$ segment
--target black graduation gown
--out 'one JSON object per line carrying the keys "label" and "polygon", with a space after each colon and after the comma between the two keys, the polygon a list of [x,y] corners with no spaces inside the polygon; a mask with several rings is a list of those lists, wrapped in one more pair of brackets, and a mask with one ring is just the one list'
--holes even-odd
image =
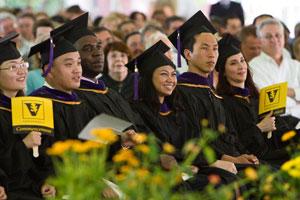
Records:
{"label": "black graduation gown", "polygon": [[[51,159],[46,153],[46,149],[50,147],[57,141],[71,139],[77,139],[80,132],[85,126],[95,115],[94,111],[93,111],[87,106],[85,102],[80,101],[78,97],[75,93],[69,94],[53,89],[43,86],[29,95],[34,96],[48,98],[53,101],[54,128],[54,136],[44,135],[42,137],[42,144],[39,149],[40,153],[39,159],[42,160],[43,158],[43,163],[51,163]],[[39,160],[37,165],[48,170],[54,171],[52,164],[42,165]],[[44,161],[44,159],[48,161],[48,162]]]}
{"label": "black graduation gown", "polygon": [[87,103],[89,107],[95,111],[97,115],[103,113],[105,113],[130,122],[135,126],[133,128],[138,132],[148,132],[148,129],[139,115],[132,110],[129,104],[120,94],[113,90],[106,87],[103,81],[99,80],[98,84],[85,80],[81,80],[80,88],[75,92],[78,94],[79,98],[83,100]]}
{"label": "black graduation gown", "polygon": [[36,176],[42,172],[38,172],[33,162],[32,151],[27,149],[21,138],[25,136],[17,135],[13,134],[11,114],[11,106],[10,99],[2,94],[0,94],[0,161],[0,184],[5,187],[6,192],[9,200],[20,199],[29,200],[42,199],[40,189],[45,179],[46,175],[40,176]]}
{"label": "black graduation gown", "polygon": [[[193,112],[192,110],[185,110],[171,111],[167,103],[162,104],[159,112],[157,112],[143,101],[134,104],[134,109],[136,109],[140,114],[143,118],[145,122],[150,128],[155,135],[159,140],[162,143],[168,142],[174,146],[176,150],[175,157],[179,162],[184,160],[182,153],[181,153],[185,143],[190,140],[195,138],[199,138],[200,133],[198,123],[196,123]],[[208,175],[215,174],[219,175],[221,178],[221,184],[229,183],[237,179],[235,175],[224,170],[212,167],[208,167],[204,157],[202,154],[199,154],[195,160],[193,164],[199,167],[200,170],[199,173],[192,178],[187,181],[182,185],[179,188],[183,187],[188,190],[200,190],[204,188],[209,182]]]}
{"label": "black graduation gown", "polygon": [[[237,136],[239,140],[247,149],[251,153],[257,156],[258,158],[270,163],[275,163],[280,164],[285,161],[289,159],[288,154],[284,148],[279,149],[275,149],[273,143],[272,145],[272,140],[267,139],[267,134],[262,132],[256,125],[259,121],[258,114],[258,100],[254,98],[249,98],[247,92],[243,92],[248,90],[246,89],[235,88],[236,94],[233,96],[224,95],[224,106],[226,111],[231,117],[233,125],[236,129]],[[276,135],[283,127],[281,126],[277,131],[273,131],[273,135]]]}
{"label": "black graduation gown", "polygon": [[125,78],[123,82],[119,82],[114,80],[107,74],[103,74],[99,80],[102,80],[108,88],[112,89],[119,93],[120,94],[127,100],[128,100],[132,99],[133,95],[133,91],[134,86],[133,81],[133,75],[130,73],[129,72],[126,78]]}
{"label": "black graduation gown", "polygon": [[191,72],[187,72],[182,74],[178,77],[178,82],[177,87],[179,92],[183,99],[182,104],[186,106],[191,106],[196,113],[196,118],[199,120],[199,126],[202,119],[207,119],[209,123],[209,128],[216,130],[218,130],[218,125],[221,124],[226,125],[227,131],[225,134],[221,134],[213,143],[213,147],[219,157],[225,154],[232,156],[238,156],[243,153],[247,153],[246,149],[240,144],[238,140],[235,136],[235,134],[228,134],[228,132],[234,131],[232,124],[229,117],[227,116],[223,107],[222,97],[216,95],[214,91],[210,88],[209,84],[208,79],[200,76],[200,75]]}

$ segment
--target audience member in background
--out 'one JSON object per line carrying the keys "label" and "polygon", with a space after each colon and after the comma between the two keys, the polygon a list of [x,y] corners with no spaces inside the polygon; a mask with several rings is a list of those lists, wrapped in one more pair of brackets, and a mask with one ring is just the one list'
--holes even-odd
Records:
{"label": "audience member in background", "polygon": [[[35,90],[43,86],[45,81],[44,77],[42,77],[41,60],[40,54],[35,54],[30,58],[31,62],[31,66],[30,66],[32,70],[28,73],[28,76],[26,84],[26,94],[28,95]],[[33,31],[36,38],[35,43],[37,44],[49,38],[50,34],[50,33],[54,28],[54,27],[51,21],[44,19],[43,20],[37,21],[35,23]]]}
{"label": "audience member in background", "polygon": [[[19,31],[16,21],[16,17],[12,14],[8,12],[0,12],[0,37],[2,37],[9,34],[9,33],[16,32],[18,33]],[[24,40],[23,39],[22,41],[20,36],[18,37],[13,39],[13,40],[16,44],[17,48],[23,57],[25,56],[25,58],[28,54],[30,48],[29,43]]]}
{"label": "audience member in background", "polygon": [[99,79],[104,82],[107,87],[116,91],[120,94],[126,99],[131,99],[133,95],[133,77],[128,71],[127,67],[125,66],[131,58],[131,54],[130,50],[125,43],[121,42],[112,42],[107,45],[104,50],[104,57],[105,55],[104,63],[103,76]]}
{"label": "audience member in background", "polygon": [[241,4],[233,1],[227,0],[220,0],[220,1],[212,5],[209,14],[210,18],[213,16],[217,16],[221,18],[224,18],[228,16],[229,15],[235,15],[239,17],[242,25],[244,25],[244,12],[242,7]]}
{"label": "audience member in background", "polygon": [[252,24],[257,27],[261,24],[262,21],[269,19],[273,19],[274,17],[272,15],[268,14],[262,14],[258,16],[254,18],[254,19]]}
{"label": "audience member in background", "polygon": [[135,21],[129,20],[125,20],[127,21],[124,21],[118,25],[118,31],[119,31],[125,36],[129,34],[138,30],[134,22]]}
{"label": "audience member in background", "polygon": [[256,27],[251,25],[249,26],[243,27],[240,34],[241,48],[241,50],[243,54],[246,61],[248,62],[253,58],[260,55],[261,51],[261,42],[260,38],[257,37],[256,31]]}
{"label": "audience member in background", "polygon": [[103,47],[104,48],[105,48],[107,44],[112,42],[114,41],[112,32],[108,29],[107,28],[102,26],[103,27],[95,27],[93,30],[93,31],[96,35],[97,37],[100,41]]}
{"label": "audience member in background", "polygon": [[84,12],[79,5],[73,5],[69,7],[68,7],[65,12],[65,18],[69,20],[71,20],[75,18],[76,18],[84,13]]}
{"label": "audience member in background", "polygon": [[33,34],[33,26],[36,20],[34,15],[30,13],[26,13],[19,15],[17,18],[17,22],[19,30],[20,36],[21,36],[21,40],[25,40],[27,42],[31,45],[32,45],[35,39],[34,35]]}
{"label": "audience member in background", "polygon": [[258,37],[261,38],[262,44],[262,51],[260,55],[252,59],[249,63],[253,74],[253,79],[257,87],[262,88],[274,84],[287,81],[288,83],[288,94],[286,114],[287,113],[299,118],[300,116],[300,105],[297,103],[300,99],[300,63],[297,61],[292,59],[284,50],[284,28],[281,22],[275,19],[269,19],[264,21],[258,26],[257,31]]}
{"label": "audience member in background", "polygon": [[132,57],[134,58],[139,55],[144,51],[144,47],[142,39],[142,34],[139,32],[133,32],[127,35],[126,34],[125,40],[124,40],[126,44],[129,48],[132,53]]}
{"label": "audience member in background", "polygon": [[154,10],[153,15],[152,13],[151,19],[152,19],[160,23],[162,27],[163,25],[164,24],[167,17],[164,12],[164,11],[160,9],[158,10]]}
{"label": "audience member in background", "polygon": [[103,16],[98,16],[94,19],[93,23],[93,27],[95,27],[95,28],[100,26],[101,21],[103,18]]}
{"label": "audience member in background", "polygon": [[223,35],[225,32],[225,27],[226,29],[224,19],[217,16],[211,16],[210,21],[211,23],[215,28],[219,34],[219,35]]}
{"label": "audience member in background", "polygon": [[53,24],[50,20],[46,19],[41,19],[43,20],[38,20],[34,23],[32,31],[34,36],[34,38],[38,38],[44,36],[48,36],[48,37],[50,36],[50,32],[54,29],[54,25]]}
{"label": "audience member in background", "polygon": [[228,33],[235,36],[239,36],[238,35],[240,32],[242,28],[242,23],[239,17],[237,16],[231,15],[225,18],[225,33]]}
{"label": "audience member in background", "polygon": [[157,31],[164,32],[161,26],[157,22],[151,21],[153,22],[148,22],[144,28],[143,29],[141,33],[142,33],[142,41],[146,41],[151,34]]}
{"label": "audience member in background", "polygon": [[292,54],[292,44],[290,36],[290,31],[284,22],[281,21],[282,24],[284,28],[284,48],[290,53],[290,57]]}
{"label": "audience member in background", "polygon": [[[168,51],[164,54],[174,63],[177,63],[177,52],[176,48],[174,48],[173,44],[170,42],[166,34],[165,34],[160,31],[155,31],[157,32],[152,32],[149,36],[147,40],[144,40],[145,49],[147,49],[153,45],[160,40],[162,40],[170,49],[170,51]],[[182,56],[181,61],[181,67],[176,69],[176,70],[179,74],[187,71],[188,66],[184,58]]]}
{"label": "audience member in background", "polygon": [[294,40],[293,45],[293,50],[294,58],[300,62],[300,37],[298,37]]}
{"label": "audience member in background", "polygon": [[121,13],[113,12],[110,13],[110,14],[104,17],[103,18],[100,23],[100,26],[103,26],[107,28],[112,31],[116,31],[119,24],[123,21],[129,18],[125,15]]}
{"label": "audience member in background", "polygon": [[145,14],[141,12],[137,11],[133,11],[135,12],[132,12],[129,16],[130,19],[134,21],[135,24],[138,29],[139,30],[143,28],[144,27],[147,20],[147,18]]}
{"label": "audience member in background", "polygon": [[38,21],[44,19],[49,19],[49,17],[47,13],[45,12],[40,11],[42,12],[37,12],[35,15],[35,20]]}
{"label": "audience member in background", "polygon": [[185,19],[179,16],[172,16],[167,18],[166,18],[163,28],[164,28],[164,32],[168,35],[169,35],[179,28],[185,21]]}
{"label": "audience member in background", "polygon": [[300,22],[296,24],[294,30],[294,34],[295,38],[299,37],[300,35]]}

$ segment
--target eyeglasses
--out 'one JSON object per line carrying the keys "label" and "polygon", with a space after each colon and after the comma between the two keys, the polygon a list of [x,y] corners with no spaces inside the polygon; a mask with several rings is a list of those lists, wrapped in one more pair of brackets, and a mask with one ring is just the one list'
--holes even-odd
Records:
{"label": "eyeglasses", "polygon": [[17,71],[21,69],[28,69],[29,67],[29,63],[27,62],[24,62],[20,63],[13,63],[9,65],[10,66],[4,68],[0,68],[0,70],[4,70]]}

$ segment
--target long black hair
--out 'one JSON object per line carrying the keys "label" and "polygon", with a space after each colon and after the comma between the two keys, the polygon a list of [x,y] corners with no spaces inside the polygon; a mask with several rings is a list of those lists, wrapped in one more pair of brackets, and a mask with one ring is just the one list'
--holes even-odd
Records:
{"label": "long black hair", "polygon": [[[234,94],[233,87],[228,81],[225,75],[225,65],[224,67],[220,67],[219,74],[219,78],[218,83],[216,88],[216,92],[220,95],[226,95],[233,96]],[[247,76],[245,82],[245,87],[249,89],[250,95],[250,96],[254,98],[258,98],[259,97],[259,93],[253,81],[251,71],[250,73],[248,62],[247,65]],[[226,65],[226,62],[223,64]]]}
{"label": "long black hair", "polygon": [[[142,101],[146,103],[153,111],[153,112],[158,113],[160,109],[160,104],[158,95],[153,83],[152,79],[154,70],[151,74],[152,75],[148,74],[147,75],[140,78],[139,83],[139,101]],[[179,98],[180,98],[175,86],[175,88],[170,96],[165,96],[165,101],[172,109],[174,111],[181,109],[183,109],[179,102]]]}

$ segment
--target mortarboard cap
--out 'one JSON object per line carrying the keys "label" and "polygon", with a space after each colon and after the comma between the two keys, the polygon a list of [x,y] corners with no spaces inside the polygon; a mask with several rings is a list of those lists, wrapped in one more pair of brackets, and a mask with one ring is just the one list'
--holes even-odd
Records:
{"label": "mortarboard cap", "polygon": [[233,55],[237,54],[241,52],[240,47],[240,41],[235,37],[229,34],[224,34],[223,38],[218,42],[218,47],[219,55],[216,66],[216,70],[219,71],[224,71],[224,69],[227,58]]}
{"label": "mortarboard cap", "polygon": [[181,66],[180,55],[184,56],[183,51],[182,44],[184,44],[191,38],[198,34],[205,32],[215,34],[217,31],[205,16],[201,11],[200,9],[197,13],[196,13],[181,26],[168,37],[169,39],[176,48],[178,52],[177,63],[178,61],[178,67],[180,67]]}
{"label": "mortarboard cap", "polygon": [[125,65],[131,70],[136,72],[135,67],[137,67],[138,71],[142,77],[143,76],[152,75],[153,71],[157,68],[165,65],[169,65],[175,68],[176,68],[173,62],[163,54],[170,50],[170,48],[162,41],[160,40],[152,46],[146,50],[140,55]]}
{"label": "mortarboard cap", "polygon": [[61,33],[59,32],[64,32],[64,38],[69,41],[73,44],[82,37],[89,35],[91,35],[95,36],[95,35],[92,31],[88,30],[88,12],[86,12],[78,17],[53,30],[53,34],[55,35]]}
{"label": "mortarboard cap", "polygon": [[17,32],[13,32],[1,38],[0,39],[0,52],[1,50],[0,59],[0,63],[1,65],[4,61],[16,59],[20,58],[21,56],[18,50],[17,50],[15,42],[11,41],[12,39],[16,38],[19,34],[15,33]]}
{"label": "mortarboard cap", "polygon": [[162,41],[160,40],[152,46],[146,50],[140,55],[134,59],[130,62],[126,64],[126,67],[132,71],[134,71],[134,100],[138,100],[138,75],[140,74],[141,77],[146,76],[152,76],[153,71],[157,68],[162,66],[169,65],[173,67],[175,69],[176,67],[173,62],[164,55],[170,48]]}
{"label": "mortarboard cap", "polygon": [[43,74],[43,76],[46,76],[49,72],[53,64],[53,60],[58,57],[67,53],[72,52],[77,52],[76,48],[72,45],[72,43],[67,40],[63,38],[65,31],[69,30],[67,26],[64,31],[61,31],[55,35],[53,31],[50,32],[50,38],[30,48],[29,57],[37,53],[41,53],[41,61],[42,67],[47,64],[49,64],[48,68],[47,69]]}

